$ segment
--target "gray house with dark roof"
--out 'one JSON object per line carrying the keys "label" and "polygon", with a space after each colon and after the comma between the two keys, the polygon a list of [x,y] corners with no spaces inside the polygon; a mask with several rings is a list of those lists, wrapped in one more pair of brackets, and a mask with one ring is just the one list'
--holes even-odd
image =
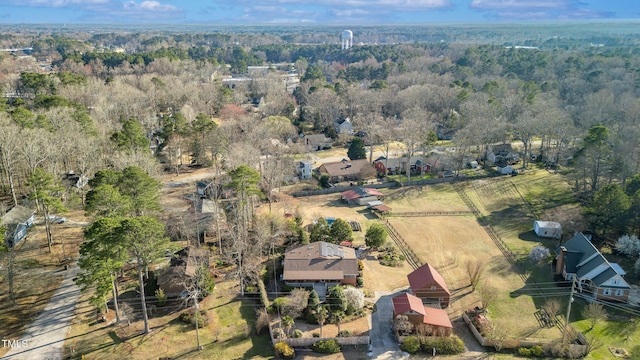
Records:
{"label": "gray house with dark roof", "polygon": [[0,226],[6,226],[7,230],[5,239],[8,246],[13,247],[25,238],[28,232],[28,229],[34,225],[35,211],[20,205],[17,205],[4,215],[1,217]]}
{"label": "gray house with dark roof", "polygon": [[331,149],[333,142],[330,138],[328,138],[323,134],[313,134],[311,135],[305,135],[301,140],[304,145],[308,151],[318,151],[326,149]]}
{"label": "gray house with dark roof", "polygon": [[556,249],[555,270],[556,275],[561,275],[566,281],[576,281],[577,291],[587,293],[597,299],[624,302],[628,302],[630,287],[623,277],[626,273],[618,264],[609,262],[598,250],[584,234],[578,232],[570,239]]}

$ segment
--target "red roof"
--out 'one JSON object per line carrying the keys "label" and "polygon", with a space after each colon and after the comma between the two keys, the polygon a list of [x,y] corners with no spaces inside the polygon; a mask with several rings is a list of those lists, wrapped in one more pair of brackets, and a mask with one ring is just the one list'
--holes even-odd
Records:
{"label": "red roof", "polygon": [[405,293],[395,297],[392,299],[394,310],[394,314],[397,315],[404,314],[408,312],[415,312],[422,315],[426,314],[425,310],[426,310],[421,299],[411,294]]}
{"label": "red roof", "polygon": [[372,207],[379,212],[385,212],[390,211],[393,209],[388,206],[383,204]]}
{"label": "red roof", "polygon": [[431,265],[427,263],[414,271],[407,276],[411,288],[415,293],[415,290],[424,289],[427,285],[436,284],[450,295],[448,288],[444,279]]}
{"label": "red roof", "polygon": [[346,191],[341,193],[342,198],[346,200],[351,200],[356,199],[361,197],[372,196],[383,196],[383,194],[379,191],[375,189],[371,188],[365,188],[357,187],[359,188],[348,190]]}
{"label": "red roof", "polygon": [[424,307],[425,315],[422,323],[441,327],[454,328],[445,310],[436,308]]}

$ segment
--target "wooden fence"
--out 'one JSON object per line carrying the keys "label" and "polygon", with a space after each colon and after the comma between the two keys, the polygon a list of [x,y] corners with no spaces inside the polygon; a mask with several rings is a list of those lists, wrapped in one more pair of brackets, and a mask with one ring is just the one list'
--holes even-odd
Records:
{"label": "wooden fence", "polygon": [[401,236],[395,228],[386,219],[382,223],[385,227],[390,236],[404,255],[406,260],[414,270],[422,266],[423,264],[418,257],[411,248]]}
{"label": "wooden fence", "polygon": [[322,340],[327,340],[331,339],[336,340],[337,343],[342,346],[349,345],[365,345],[369,343],[369,336],[363,336],[342,337],[328,338],[317,338],[313,337],[311,338],[305,337],[297,338],[273,339],[273,345],[278,342],[283,341],[293,347],[310,347],[315,343]]}
{"label": "wooden fence", "polygon": [[[516,349],[522,347],[530,348],[537,345],[539,346],[546,347],[553,345],[548,342],[544,342],[520,339],[510,339],[502,340],[486,338],[482,336],[465,311],[462,317],[474,336],[482,346],[486,346],[499,347],[503,349]],[[578,340],[581,344],[570,344],[572,351],[570,352],[586,356],[589,349],[588,343],[582,334],[578,333]]]}
{"label": "wooden fence", "polygon": [[[343,186],[312,190],[302,191],[292,193],[291,195],[295,197],[300,197],[320,195],[343,192],[357,187],[358,186]],[[377,188],[375,189],[384,188],[392,188],[402,186],[397,182],[394,181],[390,182],[381,183],[373,184],[367,184],[360,186],[366,188]]]}
{"label": "wooden fence", "polygon": [[415,217],[436,216],[457,216],[474,215],[474,212],[470,211],[425,211],[421,212],[391,212],[386,216],[391,217]]}

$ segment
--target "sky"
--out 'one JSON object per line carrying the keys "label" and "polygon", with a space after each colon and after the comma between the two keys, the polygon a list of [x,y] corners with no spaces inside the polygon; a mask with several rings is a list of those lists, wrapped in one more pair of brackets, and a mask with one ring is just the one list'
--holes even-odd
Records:
{"label": "sky", "polygon": [[234,24],[312,24],[345,25],[456,23],[593,20],[640,19],[640,0],[0,0],[0,23],[38,23],[61,24],[86,23],[152,23],[165,24],[169,23]]}

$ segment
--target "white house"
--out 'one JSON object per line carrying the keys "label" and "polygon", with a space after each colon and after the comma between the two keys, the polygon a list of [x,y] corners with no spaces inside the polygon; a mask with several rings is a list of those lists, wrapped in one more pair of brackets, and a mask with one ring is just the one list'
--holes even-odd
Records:
{"label": "white house", "polygon": [[536,235],[541,237],[556,238],[561,238],[562,232],[562,228],[559,222],[545,221],[540,221],[536,220],[533,225],[534,231]]}
{"label": "white house", "polygon": [[310,179],[312,176],[312,166],[310,162],[308,161],[299,161],[297,164],[296,169],[296,173],[299,179],[302,180]]}

